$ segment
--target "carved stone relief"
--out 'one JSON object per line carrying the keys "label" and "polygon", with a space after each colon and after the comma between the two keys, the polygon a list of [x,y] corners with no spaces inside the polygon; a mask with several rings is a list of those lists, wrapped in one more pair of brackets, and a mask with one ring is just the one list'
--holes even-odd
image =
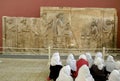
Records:
{"label": "carved stone relief", "polygon": [[[57,20],[53,19],[57,22],[58,32],[55,33],[55,30],[54,33],[56,35],[55,39],[56,39],[60,36],[64,37],[64,48],[65,47],[75,47],[83,49],[86,48],[99,48],[103,47],[112,48],[116,47],[116,43],[117,23],[117,18],[116,9],[112,8],[76,8],[52,7],[42,7],[41,10],[41,14],[46,12],[48,20],[49,21],[54,18],[55,15],[59,13],[59,14],[63,14],[60,17],[62,18]],[[67,37],[65,35],[60,35],[68,32],[68,31],[66,31],[67,26],[66,22],[67,23],[69,24],[69,35]],[[62,38],[59,38],[59,40],[63,40]],[[63,43],[63,41],[58,41],[62,43]],[[59,42],[53,41],[56,43],[58,43]],[[67,32],[62,33],[64,32],[61,31],[65,31]],[[65,40],[66,38],[69,39],[67,40]],[[62,26],[64,27],[62,30]],[[69,40],[69,44],[68,42],[67,44],[68,40]],[[56,47],[57,45],[55,43],[55,45]],[[64,22],[60,21],[63,20]],[[58,47],[60,47],[59,44]],[[49,18],[50,16],[50,20]],[[58,16],[57,18],[59,18]],[[54,28],[53,26],[52,28]],[[54,44],[52,45],[54,46]],[[56,30],[57,32],[57,29]]]}
{"label": "carved stone relief", "polygon": [[[3,46],[8,48],[9,48],[9,51],[11,51],[15,48],[14,52],[16,51],[21,52],[25,52],[30,51],[30,49],[34,48],[38,48],[42,47],[40,43],[41,43],[41,37],[40,22],[40,18],[34,18],[18,17],[3,17],[3,23],[4,21],[3,25],[4,29],[3,27],[3,41],[4,39]],[[5,49],[4,51],[6,51],[6,48]]]}
{"label": "carved stone relief", "polygon": [[[31,18],[31,25],[32,23],[31,28],[31,42],[32,40],[31,44],[32,43],[31,47],[34,48],[39,48],[43,46],[44,45],[40,45],[44,43],[42,43],[43,41],[44,40],[41,41],[41,39],[42,35],[41,34],[42,30],[40,29],[40,25],[41,21],[40,23],[40,18]],[[39,43],[41,42],[41,44]]]}
{"label": "carved stone relief", "polygon": [[[46,32],[47,36],[46,34],[46,39],[48,39],[47,43],[49,43],[45,45],[53,47],[57,48],[55,47],[59,48],[63,47],[64,48],[70,46],[68,45],[67,45],[70,40],[68,42],[68,40],[70,37],[70,35],[69,35],[71,31],[70,28],[70,21],[69,17],[70,18],[69,10],[68,8],[64,9],[66,8],[61,9],[63,8],[59,9],[61,8],[53,8],[55,9],[46,10],[46,12],[43,8],[43,12],[41,9],[41,15],[42,13],[41,19],[44,19],[42,18],[44,13],[45,15],[46,13],[46,18],[47,18],[46,22],[47,22],[45,26],[43,25],[42,24],[43,28],[46,28],[47,34]],[[57,9],[57,11],[53,10],[56,9]]]}
{"label": "carved stone relief", "polygon": [[[51,46],[53,48],[77,48],[81,49],[88,48],[86,49],[93,48],[101,48],[103,47],[112,48],[116,47],[117,31],[117,13],[115,9],[113,8],[80,8],[60,7],[41,7],[41,9],[40,18],[36,18],[18,17],[10,17],[4,16],[3,19],[3,46],[6,47],[11,47],[8,49],[3,50],[6,51],[14,51],[23,52],[32,51],[29,49],[38,48],[46,48],[49,46]],[[21,48],[19,49],[12,49],[14,48]],[[33,49],[32,52],[34,51]]]}
{"label": "carved stone relief", "polygon": [[14,51],[14,49],[10,49],[11,47],[16,48],[17,46],[17,29],[16,18],[14,17],[10,18],[12,17],[4,17],[4,21],[5,25],[4,23],[5,30],[3,27],[4,36],[3,34],[4,38],[4,42],[3,42],[6,47],[9,47],[5,49],[7,50],[5,51]]}

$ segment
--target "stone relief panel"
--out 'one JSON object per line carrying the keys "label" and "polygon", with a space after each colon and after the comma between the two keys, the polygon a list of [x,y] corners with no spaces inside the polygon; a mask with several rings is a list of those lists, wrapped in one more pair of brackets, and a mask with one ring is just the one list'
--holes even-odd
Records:
{"label": "stone relief panel", "polygon": [[43,24],[42,22],[43,25],[44,21],[47,22],[46,25],[44,25],[40,26],[44,29],[46,29],[46,37],[44,37],[48,40],[45,42],[49,43],[45,45],[50,46],[56,48],[66,48],[70,47],[71,41],[73,36],[72,35],[71,25],[70,18],[70,9],[68,8],[59,8],[55,7],[50,9],[48,8],[41,8],[41,19],[43,19]]}
{"label": "stone relief panel", "polygon": [[[17,17],[12,17],[4,16],[3,19],[3,47],[5,47],[4,51],[8,51],[9,52],[13,51],[14,52],[27,52],[32,51],[30,52],[34,52],[38,51],[33,49],[45,48],[48,48],[49,46],[53,48],[77,48],[81,49],[98,48],[106,47],[108,48],[112,48],[116,47],[117,33],[117,13],[115,9],[113,8],[80,8],[60,7],[41,7],[41,9],[40,18]],[[16,48],[18,49],[13,49]],[[7,50],[6,48],[7,46]]]}
{"label": "stone relief panel", "polygon": [[[26,52],[31,51],[32,48],[38,48],[42,47],[40,43],[41,43],[41,37],[40,22],[40,18],[35,18],[19,17],[3,17],[3,41],[4,41],[3,43],[3,47],[6,47],[10,49],[8,50],[11,51],[14,49],[15,49],[14,52],[16,51],[21,52]],[[4,48],[6,49],[4,51],[9,49]]]}
{"label": "stone relief panel", "polygon": [[[67,32],[65,32],[66,34],[68,31],[66,31],[67,27],[70,29],[67,30],[71,30],[69,32],[69,36],[66,37],[68,39],[69,39],[69,44],[68,42],[68,40],[65,40],[64,39],[65,47],[75,47],[83,49],[86,48],[99,48],[103,47],[112,48],[116,47],[117,31],[117,16],[116,9],[112,8],[82,8],[58,7],[42,7],[41,10],[41,14],[46,12],[48,20],[49,21],[54,18],[55,15],[59,13],[61,14],[61,12],[66,14],[63,19],[59,20],[55,20],[58,22],[56,27],[59,27],[57,32],[56,34],[54,30],[54,34],[57,36],[55,38],[56,40],[61,33],[63,34],[65,34],[61,32],[62,30]],[[61,23],[61,20],[64,20],[66,18],[66,20],[68,19],[68,22],[65,23],[69,23],[64,25],[64,23],[60,25],[59,22]],[[65,37],[66,36],[64,35],[61,36],[65,38]],[[54,45],[57,46],[56,44],[52,44],[54,47]],[[64,26],[64,29],[62,29],[62,26]],[[59,38],[59,40],[62,40],[62,38]],[[54,43],[58,43],[56,42],[54,41]],[[69,17],[70,18],[67,18],[65,17]],[[63,42],[61,41],[60,41],[58,42]],[[58,47],[60,47],[59,44]],[[69,27],[68,26],[69,24]]]}

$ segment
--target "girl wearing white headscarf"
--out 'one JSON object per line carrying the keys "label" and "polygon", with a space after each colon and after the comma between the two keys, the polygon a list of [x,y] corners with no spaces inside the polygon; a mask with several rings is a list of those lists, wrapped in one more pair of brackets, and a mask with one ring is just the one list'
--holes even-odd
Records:
{"label": "girl wearing white headscarf", "polygon": [[120,70],[120,61],[116,61],[118,62],[115,62],[115,68],[116,70]]}
{"label": "girl wearing white headscarf", "polygon": [[50,64],[53,66],[56,65],[62,65],[62,62],[60,60],[59,52],[56,52],[52,55],[51,62]]}
{"label": "girl wearing white headscarf", "polygon": [[104,63],[104,61],[103,57],[102,52],[97,52],[95,56],[94,62],[98,57],[101,58],[103,63]]}
{"label": "girl wearing white headscarf", "polygon": [[87,65],[83,65],[79,70],[78,72],[78,76],[76,77],[75,81],[94,81],[94,80],[91,74],[90,75],[89,67]]}
{"label": "girl wearing white headscarf", "polygon": [[89,67],[90,69],[93,64],[93,59],[90,53],[88,52],[87,51],[86,55],[89,65]]}
{"label": "girl wearing white headscarf", "polygon": [[74,54],[69,54],[69,56],[68,56],[66,61],[66,65],[69,65],[72,70],[75,71],[76,71],[76,61],[73,55]]}
{"label": "girl wearing white headscarf", "polygon": [[69,54],[66,61],[66,65],[69,65],[71,69],[71,73],[72,77],[76,77],[73,75],[75,75],[76,67],[76,61],[73,55],[74,54]]}
{"label": "girl wearing white headscarf", "polygon": [[60,71],[58,78],[57,77],[56,81],[73,81],[73,78],[71,76],[71,69],[69,65],[67,65],[63,67]]}
{"label": "girl wearing white headscarf", "polygon": [[104,62],[102,52],[97,52],[95,56],[95,59],[94,60],[96,60],[96,58],[100,57],[103,61],[104,64]]}
{"label": "girl wearing white headscarf", "polygon": [[102,58],[103,56],[102,57],[102,52],[97,52],[95,56],[95,58],[99,57]]}
{"label": "girl wearing white headscarf", "polygon": [[81,54],[79,57],[79,59],[83,59],[87,61],[87,59],[85,55],[86,54]]}
{"label": "girl wearing white headscarf", "polygon": [[120,81],[120,72],[117,70],[113,70],[110,75],[108,79],[108,81]]}
{"label": "girl wearing white headscarf", "polygon": [[113,56],[109,55],[107,58],[106,63],[105,61],[106,69],[106,70],[108,73],[109,75],[115,68],[115,62]]}
{"label": "girl wearing white headscarf", "polygon": [[60,60],[59,52],[57,52],[53,54],[51,59],[50,66],[50,73],[48,78],[47,79],[48,81],[52,79],[55,81],[56,81],[57,76],[58,77],[60,69],[62,68],[62,64]]}
{"label": "girl wearing white headscarf", "polygon": [[103,63],[101,58],[100,57],[96,58],[96,59],[94,63],[90,69],[91,73],[92,74],[94,79],[96,80],[94,81],[106,81],[107,77],[106,79],[107,74],[106,69]]}

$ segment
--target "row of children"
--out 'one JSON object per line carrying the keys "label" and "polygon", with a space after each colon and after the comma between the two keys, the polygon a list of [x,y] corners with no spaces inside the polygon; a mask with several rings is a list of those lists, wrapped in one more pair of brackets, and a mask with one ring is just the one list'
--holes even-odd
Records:
{"label": "row of children", "polygon": [[111,81],[120,81],[120,61],[116,61],[116,63],[114,59],[111,55],[108,56],[106,61],[104,61],[103,57],[101,52],[97,52],[94,58],[94,61],[90,53],[82,54],[80,55],[78,60],[75,60],[74,56],[73,54],[69,54],[66,61],[66,65],[64,67],[62,64],[59,54],[59,52],[57,52],[53,54],[51,59],[50,68],[50,73],[48,78],[46,79],[49,81],[49,80],[58,81],[108,81],[106,80]]}

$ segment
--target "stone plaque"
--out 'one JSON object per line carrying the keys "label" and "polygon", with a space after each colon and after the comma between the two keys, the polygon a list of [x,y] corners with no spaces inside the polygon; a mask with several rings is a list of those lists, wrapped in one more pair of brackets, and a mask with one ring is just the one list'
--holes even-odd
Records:
{"label": "stone plaque", "polygon": [[41,48],[43,43],[41,41],[42,36],[41,35],[41,31],[42,31],[40,27],[40,18],[35,18],[19,17],[10,17],[4,16],[3,19],[3,43],[4,51],[9,52],[30,52],[30,51],[32,52],[34,48]]}
{"label": "stone plaque", "polygon": [[[53,7],[42,7],[41,10],[41,15],[45,13],[47,18],[48,18],[47,21],[49,22],[56,19],[54,19],[57,14],[62,14],[63,18],[61,20],[62,25],[60,26],[57,22],[57,26],[55,27],[59,27],[58,30],[58,35],[54,32],[56,36],[55,39],[63,40],[65,44],[63,44],[65,48],[66,47],[77,47],[81,49],[83,49],[88,48],[86,49],[93,48],[100,48],[104,47],[109,48],[114,48],[116,47],[117,31],[117,14],[116,9],[112,8],[75,8]],[[59,34],[62,30],[64,31],[62,37],[66,39],[59,38]],[[63,43],[62,41],[56,42],[55,41],[53,42],[58,43],[55,46],[60,42]],[[65,36],[67,35],[64,33],[68,33],[69,31],[69,35]],[[50,28],[54,28],[54,26],[53,26]],[[59,44],[58,47],[60,47]],[[63,29],[62,27],[63,25]],[[52,45],[54,46],[54,44]],[[69,30],[66,30],[67,29]]]}
{"label": "stone plaque", "polygon": [[17,17],[14,17],[4,16],[2,20],[3,20],[3,42],[4,52],[31,52],[31,53],[36,52],[40,52],[43,51],[44,53],[49,46],[52,48],[63,48],[61,49],[68,48],[87,49],[95,49],[104,47],[109,48],[114,48],[116,47],[117,33],[117,14],[116,9],[112,8],[81,8],[63,7],[41,7],[41,9],[40,18]]}

